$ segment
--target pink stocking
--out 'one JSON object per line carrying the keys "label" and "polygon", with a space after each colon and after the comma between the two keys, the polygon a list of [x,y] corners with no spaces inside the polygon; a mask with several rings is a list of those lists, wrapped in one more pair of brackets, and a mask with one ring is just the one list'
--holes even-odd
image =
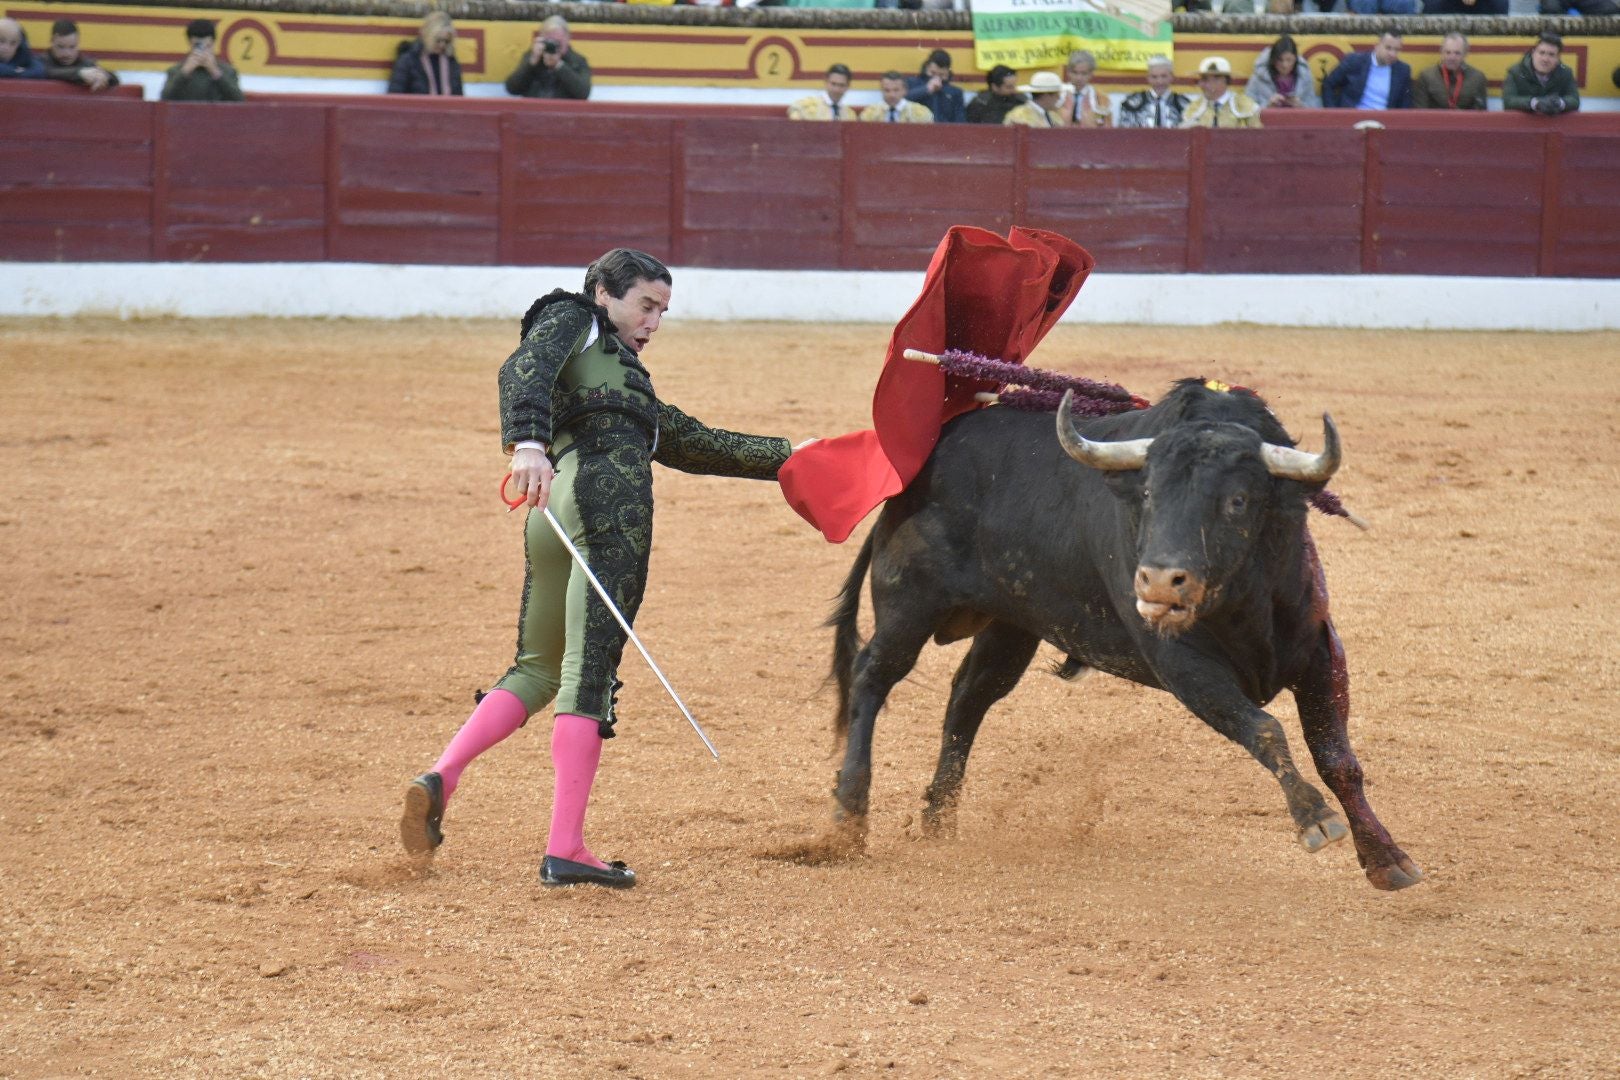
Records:
{"label": "pink stocking", "polygon": [[442,778],[446,804],[457,785],[461,773],[474,758],[506,738],[521,727],[527,718],[527,708],[515,694],[502,689],[496,689],[487,693],[444,751],[434,769]]}
{"label": "pink stocking", "polygon": [[555,719],[551,747],[555,778],[554,798],[550,831],[546,851],[548,855],[601,868],[607,866],[587,849],[583,838],[583,826],[591,787],[599,764],[603,744],[597,720],[575,714],[559,713]]}

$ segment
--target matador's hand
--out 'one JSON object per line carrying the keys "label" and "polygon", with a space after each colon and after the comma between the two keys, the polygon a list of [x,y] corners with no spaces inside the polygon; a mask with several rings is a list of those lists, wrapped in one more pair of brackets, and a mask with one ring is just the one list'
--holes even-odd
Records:
{"label": "matador's hand", "polygon": [[554,471],[544,449],[525,447],[515,451],[512,458],[512,486],[514,494],[522,496],[529,507],[543,510],[547,505],[554,476]]}

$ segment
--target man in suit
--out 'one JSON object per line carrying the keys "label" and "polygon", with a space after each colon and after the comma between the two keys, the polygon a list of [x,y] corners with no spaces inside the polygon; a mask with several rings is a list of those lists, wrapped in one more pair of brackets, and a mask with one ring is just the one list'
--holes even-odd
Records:
{"label": "man in suit", "polygon": [[1347,57],[1325,79],[1322,86],[1323,105],[1329,107],[1377,110],[1412,107],[1412,80],[1410,67],[1399,59],[1402,46],[1402,37],[1398,30],[1391,28],[1382,33],[1372,52],[1356,52]]}
{"label": "man in suit", "polygon": [[869,106],[860,113],[860,120],[868,122],[907,123],[933,123],[933,116],[928,107],[906,99],[906,78],[895,70],[882,74],[880,81],[882,103]]}
{"label": "man in suit", "polygon": [[788,106],[788,117],[793,120],[816,121],[852,121],[860,119],[854,106],[843,103],[843,99],[851,84],[851,70],[843,63],[835,63],[827,69],[824,92],[801,99]]}
{"label": "man in suit", "polygon": [[1467,38],[1456,30],[1444,35],[1440,49],[1440,63],[1420,73],[1413,90],[1414,108],[1470,110],[1483,110],[1487,108],[1487,81],[1483,72],[1466,64],[1468,45]]}
{"label": "man in suit", "polygon": [[1119,113],[1119,127],[1124,128],[1178,128],[1190,102],[1189,98],[1173,90],[1173,67],[1168,57],[1159,55],[1148,59],[1146,77],[1150,88],[1130,94],[1122,102]]}
{"label": "man in suit", "polygon": [[952,84],[952,61],[949,53],[942,49],[936,49],[931,52],[918,75],[907,79],[907,99],[928,108],[935,122],[946,123],[965,122],[965,97],[962,90]]}

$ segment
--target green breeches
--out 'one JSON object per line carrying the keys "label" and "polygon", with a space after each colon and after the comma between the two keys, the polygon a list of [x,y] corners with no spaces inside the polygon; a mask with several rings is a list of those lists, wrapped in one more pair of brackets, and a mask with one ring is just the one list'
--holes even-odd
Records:
{"label": "green breeches", "polygon": [[[606,739],[612,735],[617,676],[626,636],[541,513],[529,512],[525,530],[527,563],[516,658],[496,687],[515,693],[533,714],[555,699],[555,711],[596,718]],[[581,420],[571,450],[559,459],[548,506],[628,621],[633,622],[644,593],[652,536],[652,488],[648,437],[639,427],[614,414],[597,414]]]}

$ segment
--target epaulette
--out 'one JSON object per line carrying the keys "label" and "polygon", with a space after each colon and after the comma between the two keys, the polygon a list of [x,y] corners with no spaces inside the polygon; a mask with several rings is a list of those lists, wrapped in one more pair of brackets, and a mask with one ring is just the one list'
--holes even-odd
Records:
{"label": "epaulette", "polygon": [[534,323],[544,309],[555,303],[567,301],[578,306],[596,319],[601,332],[608,333],[613,329],[606,309],[596,304],[581,293],[576,293],[560,288],[556,288],[533,303],[521,320],[520,329],[520,341],[525,340]]}

